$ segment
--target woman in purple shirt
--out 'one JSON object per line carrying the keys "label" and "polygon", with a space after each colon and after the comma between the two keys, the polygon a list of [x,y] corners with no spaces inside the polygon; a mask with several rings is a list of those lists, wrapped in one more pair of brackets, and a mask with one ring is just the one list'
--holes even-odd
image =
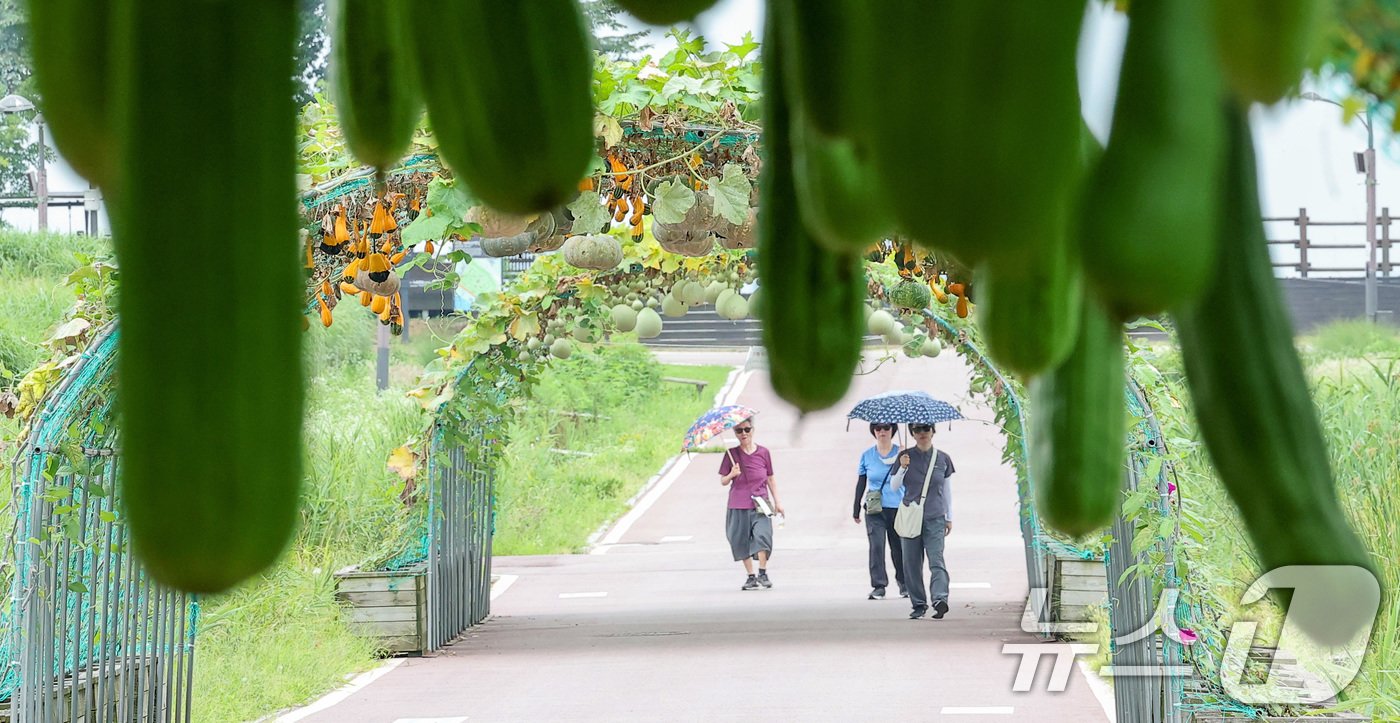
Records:
{"label": "woman in purple shirt", "polygon": [[[771,518],[756,508],[755,498],[762,498],[773,513],[782,514],[783,510],[774,482],[773,467],[769,450],[754,443],[754,424],[751,417],[732,428],[740,444],[727,450],[719,470],[721,486],[730,486],[726,522],[726,535],[735,559],[742,562],[748,576],[741,590],[767,589],[772,587],[766,571],[768,560],[772,552],[773,527]],[[755,575],[753,562],[758,560],[758,571]]]}

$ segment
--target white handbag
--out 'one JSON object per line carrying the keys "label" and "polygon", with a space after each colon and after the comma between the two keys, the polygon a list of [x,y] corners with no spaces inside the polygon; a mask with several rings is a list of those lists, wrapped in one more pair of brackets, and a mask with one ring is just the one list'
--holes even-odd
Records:
{"label": "white handbag", "polygon": [[897,511],[894,527],[897,534],[902,538],[913,539],[920,537],[922,532],[923,511],[930,485],[932,472],[937,463],[937,450],[933,449],[925,478],[922,493],[917,503],[904,502]]}

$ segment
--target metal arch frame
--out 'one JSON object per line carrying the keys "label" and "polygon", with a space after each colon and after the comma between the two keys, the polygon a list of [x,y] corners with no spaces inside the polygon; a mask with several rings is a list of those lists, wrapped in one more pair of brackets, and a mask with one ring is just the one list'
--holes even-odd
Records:
{"label": "metal arch frame", "polygon": [[[45,499],[47,463],[74,423],[81,424],[81,441],[90,459],[115,456],[115,450],[95,448],[115,437],[115,424],[100,434],[81,413],[92,391],[110,383],[114,370],[117,327],[111,323],[97,337],[42,405],[18,467],[20,513],[15,520],[16,573],[11,588],[13,618],[6,643],[15,659],[6,661],[5,681],[12,686],[12,717],[18,722],[46,723],[59,720],[120,721],[137,719],[151,721],[190,720],[194,658],[193,642],[199,607],[191,596],[158,586],[144,575],[134,556],[125,552],[125,526],[118,521],[120,477],[115,465],[110,465],[100,478],[106,493],[92,496],[84,486],[73,484],[74,473],[57,476],[51,483],[70,487],[81,537],[101,542],[82,547],[67,540],[56,544],[55,554],[46,559],[36,543],[28,542],[51,524],[55,503]],[[73,576],[86,576],[91,589]]]}
{"label": "metal arch frame", "polygon": [[[490,558],[494,509],[492,489],[494,470],[474,468],[460,447],[448,447],[440,427],[435,433],[428,459],[430,486],[428,528],[425,539],[427,604],[425,649],[435,650],[489,615]],[[1014,385],[969,337],[926,308],[922,314],[952,336],[1003,385],[1022,431],[1014,442],[1027,473],[1017,479],[1020,520],[1029,589],[1049,589],[1054,582],[1040,550],[1064,546],[1040,526],[1034,505],[1034,473],[1029,469],[1026,415]],[[1104,560],[1110,588],[1110,623],[1115,638],[1140,628],[1153,614],[1150,585],[1140,577],[1118,581],[1131,562],[1145,562],[1147,555],[1131,556],[1132,524],[1119,514],[1112,529],[1114,542]],[[1158,678],[1120,678],[1117,700],[1119,719],[1171,723],[1179,722],[1180,683],[1164,687]],[[1181,663],[1181,645],[1166,639],[1159,630],[1143,640],[1113,649],[1115,665],[1173,665]],[[1148,401],[1135,380],[1125,382],[1126,403],[1146,410],[1139,428],[1145,438],[1157,441],[1159,455],[1164,442]],[[350,174],[316,188],[302,200],[306,208],[370,183],[366,174]],[[1130,461],[1124,481],[1126,490],[1137,489],[1151,451],[1130,447]],[[1152,482],[1159,487],[1158,509],[1169,514],[1165,470]],[[719,143],[727,145],[758,139],[759,133],[730,132]],[[1172,541],[1166,541],[1168,587],[1176,586]],[[421,170],[431,165],[431,154],[410,159],[403,170]],[[673,137],[661,130],[645,132],[626,124],[627,136]],[[699,142],[699,132],[716,130],[689,128],[681,140]],[[487,444],[482,435],[474,435],[474,443]]]}

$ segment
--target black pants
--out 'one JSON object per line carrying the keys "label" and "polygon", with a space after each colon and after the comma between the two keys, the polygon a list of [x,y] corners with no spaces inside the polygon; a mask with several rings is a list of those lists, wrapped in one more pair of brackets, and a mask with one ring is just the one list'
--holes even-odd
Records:
{"label": "black pants", "polygon": [[885,551],[888,543],[890,556],[894,566],[896,580],[901,592],[906,590],[902,545],[894,529],[894,523],[897,509],[885,508],[881,513],[873,515],[866,514],[865,518],[869,547],[869,569],[872,588],[884,588],[888,586],[888,576],[885,561]]}

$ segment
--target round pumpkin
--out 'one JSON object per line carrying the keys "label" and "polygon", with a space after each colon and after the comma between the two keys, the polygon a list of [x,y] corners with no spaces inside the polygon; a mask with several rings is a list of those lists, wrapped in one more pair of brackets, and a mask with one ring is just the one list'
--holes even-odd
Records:
{"label": "round pumpkin", "polygon": [[696,193],[694,202],[679,225],[693,238],[703,236],[715,230],[723,220],[714,215],[713,201],[708,193]]}
{"label": "round pumpkin", "polygon": [[707,232],[699,236],[690,236],[681,241],[667,242],[658,241],[662,248],[668,252],[690,257],[700,257],[709,255],[714,250],[715,236]]}
{"label": "round pumpkin", "polygon": [[476,206],[469,210],[466,216],[466,220],[477,224],[481,227],[480,236],[485,237],[510,237],[524,232],[529,224],[533,220],[534,216],[518,216],[497,211],[486,206]]}
{"label": "round pumpkin", "polygon": [[518,255],[525,252],[536,239],[535,235],[527,230],[514,235],[502,237],[491,237],[481,236],[477,237],[483,252],[487,255],[493,257],[504,257]]}
{"label": "round pumpkin", "polygon": [[653,237],[664,247],[667,244],[679,242],[686,240],[689,236],[679,224],[665,224],[658,221],[653,221],[651,227]]}
{"label": "round pumpkin", "polygon": [[594,270],[610,270],[617,267],[622,262],[623,256],[621,245],[617,239],[609,235],[595,234],[585,234],[570,237],[563,245],[562,250],[566,262],[575,267]]}
{"label": "round pumpkin", "polygon": [[737,225],[725,223],[724,227],[717,232],[720,238],[721,245],[726,249],[733,250],[754,248],[756,242],[757,208],[749,207],[747,220],[742,224]]}
{"label": "round pumpkin", "polygon": [[563,244],[565,240],[564,235],[559,230],[559,216],[552,212],[548,212],[541,215],[527,227],[527,232],[533,234],[534,238],[529,244],[526,250],[532,253],[541,253],[558,250]]}

